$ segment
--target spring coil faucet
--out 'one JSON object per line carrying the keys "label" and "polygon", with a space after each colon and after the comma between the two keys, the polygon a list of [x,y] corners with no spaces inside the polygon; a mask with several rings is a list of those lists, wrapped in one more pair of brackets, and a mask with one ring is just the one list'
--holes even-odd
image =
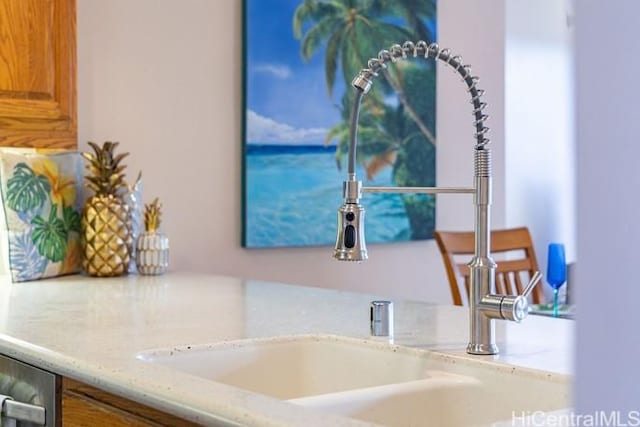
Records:
{"label": "spring coil faucet", "polygon": [[[484,91],[478,88],[478,77],[472,75],[470,66],[463,64],[461,56],[451,54],[450,49],[441,49],[436,43],[428,44],[423,41],[414,42],[408,41],[401,46],[397,44],[379,52],[377,57],[369,60],[367,66],[352,81],[356,94],[350,122],[350,138],[348,158],[348,178],[343,184],[344,203],[338,210],[338,234],[333,257],[342,261],[363,261],[368,258],[364,232],[364,209],[359,202],[362,192],[377,193],[400,193],[431,194],[446,193],[474,195],[475,215],[474,225],[475,245],[474,255],[469,264],[471,270],[470,307],[470,335],[467,352],[471,354],[488,355],[498,354],[499,350],[495,342],[493,319],[502,319],[520,322],[528,315],[528,296],[541,278],[539,272],[533,276],[521,295],[495,295],[495,278],[496,264],[490,254],[490,207],[492,200],[491,153],[487,136],[489,128],[484,125],[489,116],[483,112],[487,104],[481,101]],[[468,90],[473,108],[475,134],[474,161],[474,187],[363,187],[361,182],[356,179],[356,154],[358,118],[362,98],[372,87],[372,80],[389,62],[393,63],[411,57],[439,60],[449,65],[460,75]]]}

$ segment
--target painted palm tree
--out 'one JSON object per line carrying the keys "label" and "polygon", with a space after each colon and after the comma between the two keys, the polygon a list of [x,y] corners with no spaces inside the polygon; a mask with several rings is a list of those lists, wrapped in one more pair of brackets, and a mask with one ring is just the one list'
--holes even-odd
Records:
{"label": "painted palm tree", "polygon": [[431,43],[435,41],[435,35],[432,29],[424,23],[434,19],[436,15],[436,0],[387,0],[380,6],[383,12],[395,16],[399,16],[403,18],[407,25],[417,37],[417,39],[426,41],[427,43]]}
{"label": "painted palm tree", "polygon": [[[373,97],[365,97],[360,116],[358,131],[360,141],[358,145],[357,160],[365,171],[367,180],[371,180],[382,170],[387,167],[392,167],[392,179],[398,186],[435,186],[435,147],[428,142],[417,126],[405,113],[403,104],[392,105],[386,104]],[[410,226],[409,235],[411,239],[431,238],[435,223],[434,212],[435,200],[433,196],[415,195],[403,195],[402,199]],[[432,111],[435,97],[431,96],[435,88],[435,76],[425,77],[420,66],[412,65],[406,67],[403,73],[406,84],[412,94],[409,101],[422,111]],[[343,97],[341,112],[343,120],[331,129],[327,135],[326,142],[337,141],[336,158],[339,168],[348,152],[349,136],[348,119],[351,113],[353,95]],[[435,122],[435,115],[426,115],[426,123],[432,127]]]}
{"label": "painted palm tree", "polygon": [[[435,149],[433,145],[427,143],[426,139],[404,112],[404,108],[401,103],[396,106],[382,105],[383,113],[371,120],[365,120],[359,131],[362,141],[358,148],[359,155],[359,162],[363,165],[368,180],[373,179],[378,172],[387,167],[392,167],[392,179],[398,186],[435,186],[435,169],[431,167],[435,162]],[[433,196],[417,195],[401,195],[409,225],[409,237],[414,240],[427,238],[431,238],[435,224],[434,211],[435,201]]]}
{"label": "painted palm tree", "polygon": [[[359,141],[357,154],[359,163],[364,166],[367,173],[367,179],[371,179],[385,162],[388,150],[395,150],[419,136],[424,142],[424,137],[415,123],[405,117],[404,104],[396,106],[386,104],[379,98],[367,96],[363,98],[358,127]],[[403,85],[409,89],[408,101],[422,112],[427,126],[435,128],[435,75],[431,73],[425,74],[420,66],[406,63],[402,67]],[[353,105],[353,91],[347,91],[342,99],[341,112],[341,122],[332,127],[326,135],[325,142],[328,146],[333,141],[337,143],[336,155],[337,164],[340,169],[344,157],[348,151],[350,126],[350,121]],[[422,182],[414,185],[433,185],[433,183]]]}
{"label": "painted palm tree", "polygon": [[[325,138],[325,144],[330,145],[334,140],[336,143],[336,151],[335,156],[338,169],[342,169],[342,165],[344,158],[348,153],[349,140],[350,134],[350,118],[352,113],[353,103],[353,91],[347,91],[342,98],[342,104],[340,108],[342,121],[330,128]],[[362,107],[359,118],[359,135],[372,135],[369,129],[373,129],[377,126],[377,122],[384,113],[385,109],[384,105],[377,97],[364,97],[362,103]],[[358,162],[366,167],[367,159],[362,155],[366,150],[359,149],[356,153]],[[359,148],[366,143],[367,137],[360,140]]]}
{"label": "painted palm tree", "polygon": [[[317,52],[320,47],[326,44],[325,63],[325,71],[328,92],[332,94],[339,65],[345,81],[348,86],[352,79],[366,63],[368,59],[376,55],[381,48],[403,40],[412,38],[410,32],[394,23],[385,21],[385,17],[390,11],[389,1],[375,0],[305,0],[296,9],[293,19],[293,29],[295,37],[301,40],[301,51],[303,59],[308,60]],[[382,74],[396,93],[405,110],[428,140],[435,145],[435,137],[408,100],[399,77],[385,69]]]}

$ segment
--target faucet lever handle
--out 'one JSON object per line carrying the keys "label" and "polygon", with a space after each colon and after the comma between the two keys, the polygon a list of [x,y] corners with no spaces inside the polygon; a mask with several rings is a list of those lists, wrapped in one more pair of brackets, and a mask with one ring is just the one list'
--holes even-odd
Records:
{"label": "faucet lever handle", "polygon": [[540,280],[542,276],[540,272],[541,271],[536,271],[523,291],[522,295],[524,298],[528,298],[531,293]]}
{"label": "faucet lever handle", "polygon": [[499,311],[500,315],[503,319],[512,320],[518,322],[522,321],[528,314],[529,308],[528,298],[531,293],[542,277],[541,273],[538,270],[532,277],[521,295],[506,295],[501,297],[499,304]]}

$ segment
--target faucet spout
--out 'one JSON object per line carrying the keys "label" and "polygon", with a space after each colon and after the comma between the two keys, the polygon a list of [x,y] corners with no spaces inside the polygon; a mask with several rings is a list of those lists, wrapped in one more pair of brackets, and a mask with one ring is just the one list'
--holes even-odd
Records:
{"label": "faucet spout", "polygon": [[[362,261],[368,259],[364,236],[364,209],[359,203],[361,192],[382,193],[396,192],[403,193],[470,193],[474,194],[475,216],[475,251],[469,266],[471,270],[471,282],[469,315],[470,319],[470,335],[467,353],[493,356],[499,352],[495,339],[493,319],[520,321],[527,315],[527,295],[513,296],[495,294],[495,274],[497,266],[490,254],[490,208],[492,201],[491,153],[486,135],[490,129],[483,124],[488,117],[483,111],[487,105],[481,99],[484,91],[478,88],[478,77],[471,75],[471,66],[463,64],[461,56],[452,55],[449,49],[441,49],[435,42],[429,45],[423,41],[415,43],[408,41],[401,45],[394,45],[388,50],[380,51],[377,58],[370,59],[366,67],[354,79],[352,83],[356,91],[351,118],[348,164],[348,175],[343,187],[344,204],[338,209],[338,234],[334,255],[337,260]],[[358,117],[362,98],[372,87],[374,77],[389,64],[410,57],[430,58],[444,62],[457,72],[467,86],[473,108],[476,143],[474,149],[474,188],[444,187],[362,187],[362,183],[356,179],[355,173]],[[534,279],[527,288],[529,293],[535,284]]]}
{"label": "faucet spout", "polygon": [[495,293],[495,276],[496,264],[490,255],[490,208],[492,200],[491,154],[489,150],[474,150],[474,168],[475,192],[474,196],[475,214],[474,234],[475,238],[475,250],[473,258],[469,264],[470,272],[470,310],[469,314],[470,320],[470,337],[467,352],[471,354],[488,355],[498,354],[499,350],[495,342],[494,326],[492,320],[495,316],[495,311],[482,309],[485,297]]}

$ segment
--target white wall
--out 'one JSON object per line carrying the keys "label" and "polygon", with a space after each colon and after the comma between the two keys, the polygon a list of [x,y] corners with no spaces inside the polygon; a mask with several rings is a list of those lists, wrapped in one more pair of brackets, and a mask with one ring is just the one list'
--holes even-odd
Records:
{"label": "white wall", "polygon": [[578,410],[584,413],[602,410],[639,411],[640,371],[637,366],[640,355],[640,322],[638,274],[638,245],[640,241],[639,202],[640,175],[638,171],[640,123],[638,119],[640,52],[640,28],[637,21],[640,11],[640,3],[635,0],[619,0],[603,2],[599,0],[581,0],[576,2],[577,86],[578,103],[577,108],[578,226],[577,302],[578,306],[577,375],[576,393]]}
{"label": "white wall", "polygon": [[[102,141],[108,139],[121,141],[123,149],[130,151],[129,177],[143,169],[145,199],[160,196],[165,207],[165,229],[172,243],[172,269],[219,273],[244,277],[364,291],[443,302],[450,302],[449,289],[440,256],[434,241],[370,246],[370,261],[360,265],[332,261],[330,247],[285,249],[249,250],[240,248],[241,202],[240,196],[241,122],[241,0],[78,0],[78,67],[79,133],[80,149],[86,149],[86,140]],[[494,225],[504,225],[504,95],[502,86],[504,70],[504,1],[447,0],[439,3],[440,45],[454,47],[481,77],[481,87],[487,90],[495,161],[495,194]],[[438,83],[438,182],[442,185],[472,185],[472,133],[470,107],[464,85],[450,71],[442,70]],[[470,196],[444,196],[438,201],[437,224],[442,229],[472,229],[473,223]]]}
{"label": "white wall", "polygon": [[[569,24],[572,11],[570,0],[509,0],[506,7],[506,76],[505,84],[506,106],[506,153],[507,183],[506,190],[507,226],[527,225],[531,231],[541,271],[546,272],[547,245],[551,242],[565,242],[567,262],[575,261],[575,171],[573,30]],[[544,286],[545,290],[551,294],[550,287]]]}
{"label": "white wall", "polygon": [[[471,0],[446,0],[438,3],[438,42],[441,47],[448,47],[463,57],[463,62],[472,66],[473,73],[480,78],[478,87],[487,91],[483,101],[488,103],[486,113],[490,116],[486,124],[490,129],[488,137],[491,141],[493,164],[493,190],[492,227],[503,227],[505,223],[505,179],[504,118],[505,4],[504,0],[494,0],[479,2]],[[437,90],[437,134],[438,140],[437,177],[438,185],[473,185],[473,147],[475,142],[469,95],[464,84],[457,75],[443,64],[439,64]],[[437,228],[444,230],[473,230],[473,199],[467,196],[439,195],[437,210]]]}

